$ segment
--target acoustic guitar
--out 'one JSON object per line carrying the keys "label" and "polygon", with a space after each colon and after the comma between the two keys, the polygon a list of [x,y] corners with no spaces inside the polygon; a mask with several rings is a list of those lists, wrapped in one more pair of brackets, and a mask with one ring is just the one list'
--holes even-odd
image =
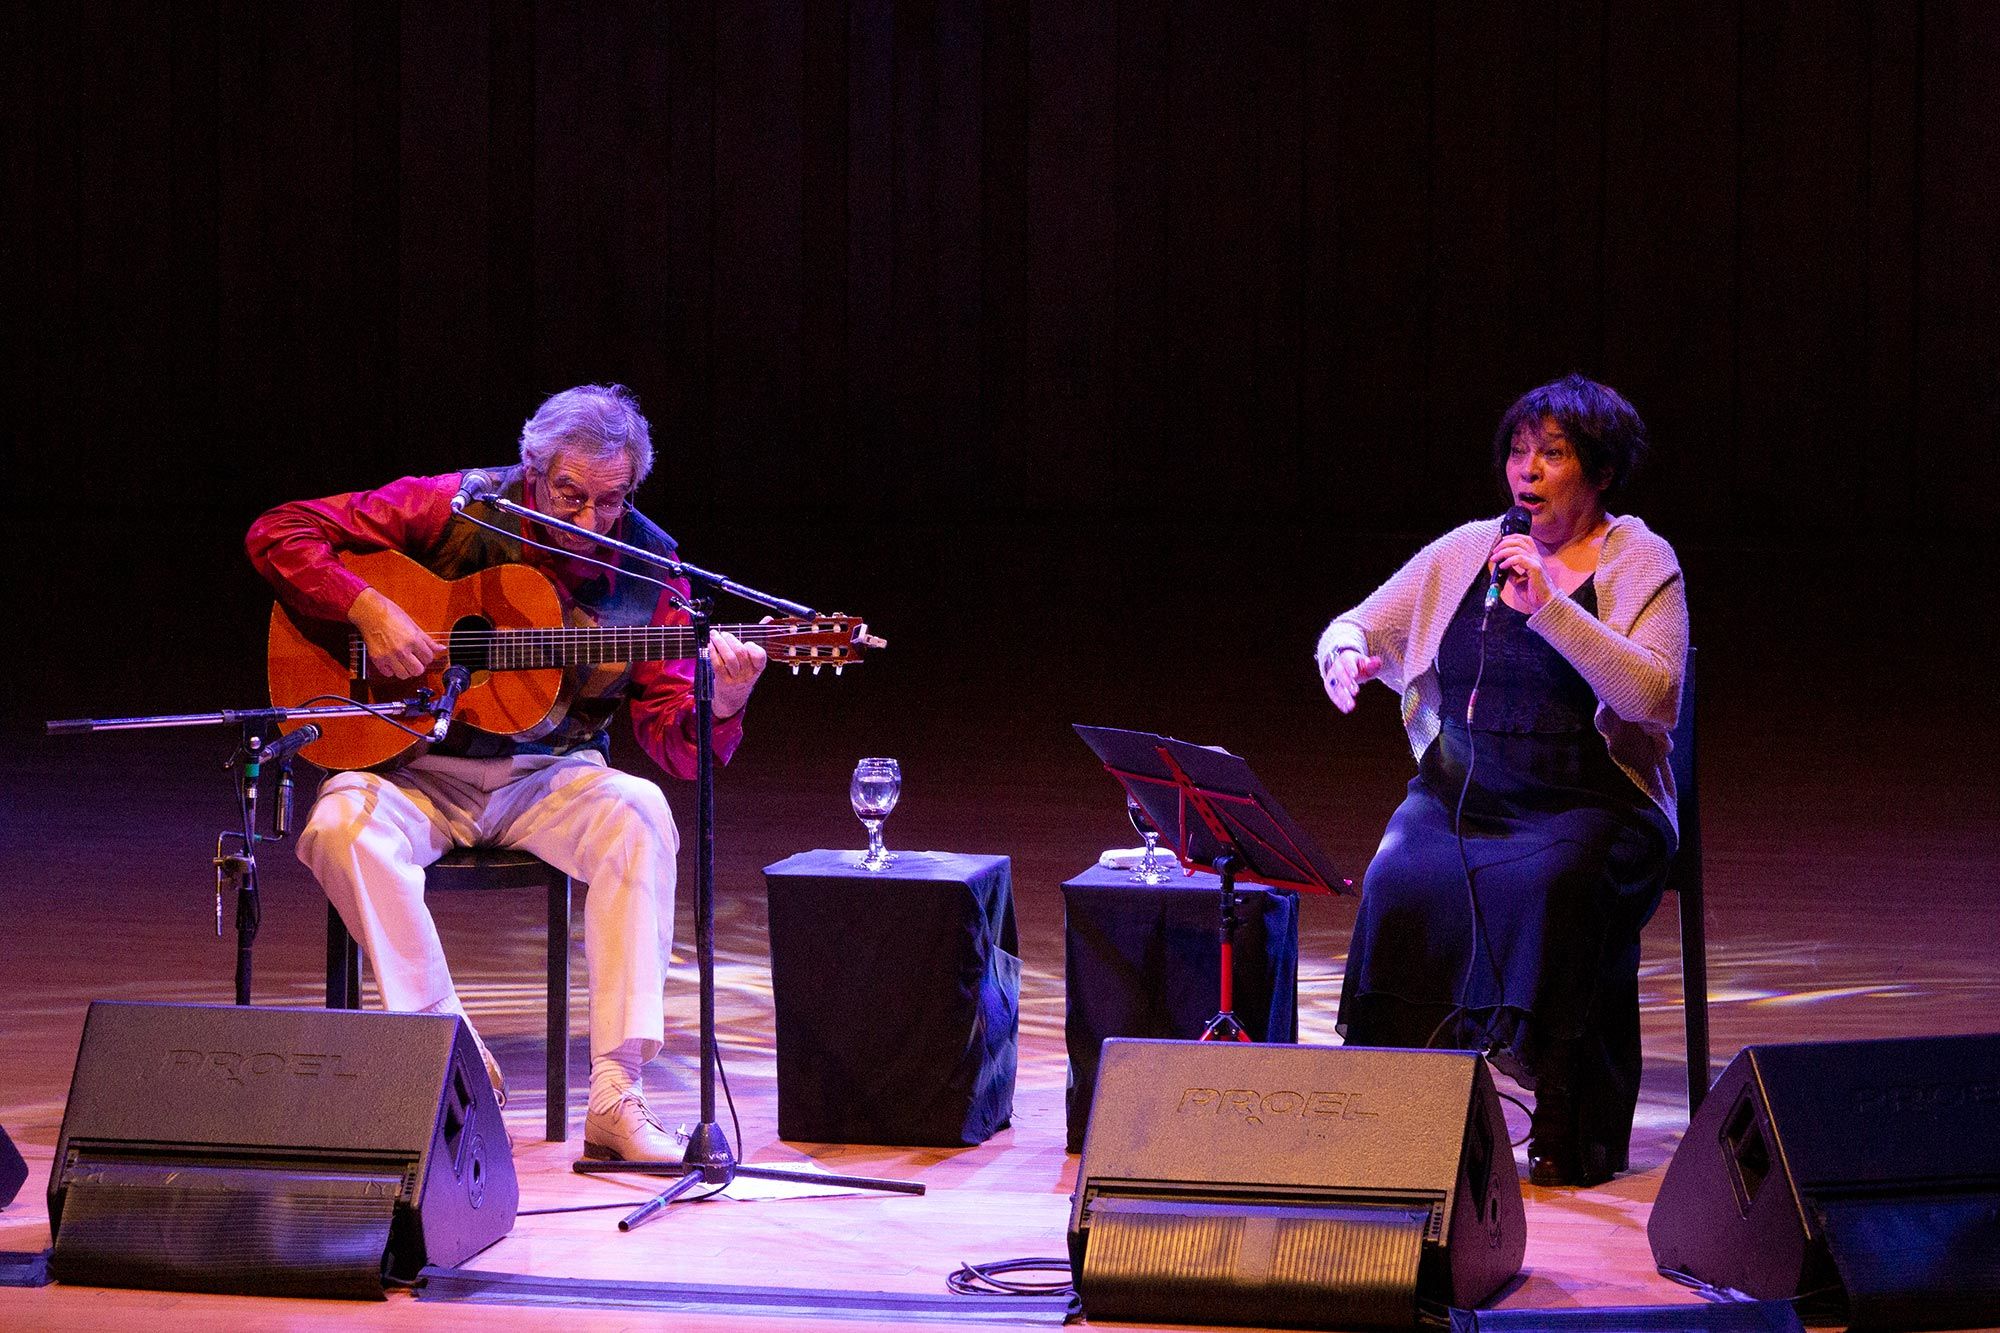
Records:
{"label": "acoustic guitar", "polygon": [[[452,719],[491,733],[524,741],[544,736],[562,723],[574,689],[572,665],[598,665],[615,670],[633,662],[686,659],[696,655],[691,626],[603,627],[567,624],[565,600],[547,576],[523,564],[501,564],[455,580],[442,579],[398,551],[342,554],[341,563],[403,609],[447,649],[422,678],[399,679],[373,671],[359,633],[350,624],[297,617],[281,604],[273,606],[269,627],[268,676],[273,706],[289,708],[344,701],[397,707],[423,690],[429,700],[443,694],[445,669],[463,664],[471,674]],[[886,644],[855,617],[839,615],[715,626],[747,642],[761,643],[776,665],[839,671]],[[299,753],[324,769],[337,770],[375,768],[426,748],[430,721],[420,714],[394,722],[365,715],[314,720],[323,734]],[[281,725],[287,733],[306,723],[302,719]]]}

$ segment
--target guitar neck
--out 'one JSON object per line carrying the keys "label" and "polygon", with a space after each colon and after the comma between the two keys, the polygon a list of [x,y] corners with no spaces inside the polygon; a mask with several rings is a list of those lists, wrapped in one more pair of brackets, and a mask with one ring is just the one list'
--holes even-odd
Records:
{"label": "guitar neck", "polygon": [[[568,627],[453,631],[445,640],[452,659],[479,661],[487,671],[536,670],[578,665],[690,659],[696,655],[695,631],[689,626],[645,626],[621,627]],[[789,627],[757,624],[712,625],[748,643],[783,636]],[[359,637],[355,637],[355,652],[359,654]]]}

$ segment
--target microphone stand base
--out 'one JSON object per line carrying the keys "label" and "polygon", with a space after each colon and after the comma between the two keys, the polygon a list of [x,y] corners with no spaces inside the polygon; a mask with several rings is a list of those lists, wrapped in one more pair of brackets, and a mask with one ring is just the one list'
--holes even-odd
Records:
{"label": "microphone stand base", "polygon": [[1198,1040],[1203,1041],[1228,1041],[1249,1042],[1253,1039],[1233,1013],[1225,1010],[1212,1019],[1204,1029]]}

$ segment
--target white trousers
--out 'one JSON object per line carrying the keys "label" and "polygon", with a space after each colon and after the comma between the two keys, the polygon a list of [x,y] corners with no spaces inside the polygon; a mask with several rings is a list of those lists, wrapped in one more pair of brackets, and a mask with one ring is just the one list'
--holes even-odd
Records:
{"label": "white trousers", "polygon": [[584,932],[590,994],[592,1055],[603,1055],[629,1039],[640,1040],[649,1059],[664,1039],[664,978],[672,941],[679,836],[665,799],[656,783],[608,767],[596,751],[563,756],[529,755],[485,760],[426,756],[388,774],[346,772],[326,781],[298,841],[298,855],[314,874],[368,959],[387,1010],[425,1011],[456,995],[433,918],[424,902],[425,867],[455,846],[503,846],[528,851],[587,886]]}

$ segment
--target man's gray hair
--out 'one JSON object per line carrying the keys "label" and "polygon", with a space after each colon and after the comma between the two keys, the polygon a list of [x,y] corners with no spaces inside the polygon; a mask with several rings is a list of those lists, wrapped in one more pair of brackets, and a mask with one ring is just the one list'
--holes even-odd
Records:
{"label": "man's gray hair", "polygon": [[649,425],[634,395],[622,385],[584,385],[554,394],[545,400],[524,426],[520,440],[521,460],[533,470],[545,472],[559,450],[566,450],[599,461],[623,450],[631,462],[634,489],[650,473],[654,457]]}

